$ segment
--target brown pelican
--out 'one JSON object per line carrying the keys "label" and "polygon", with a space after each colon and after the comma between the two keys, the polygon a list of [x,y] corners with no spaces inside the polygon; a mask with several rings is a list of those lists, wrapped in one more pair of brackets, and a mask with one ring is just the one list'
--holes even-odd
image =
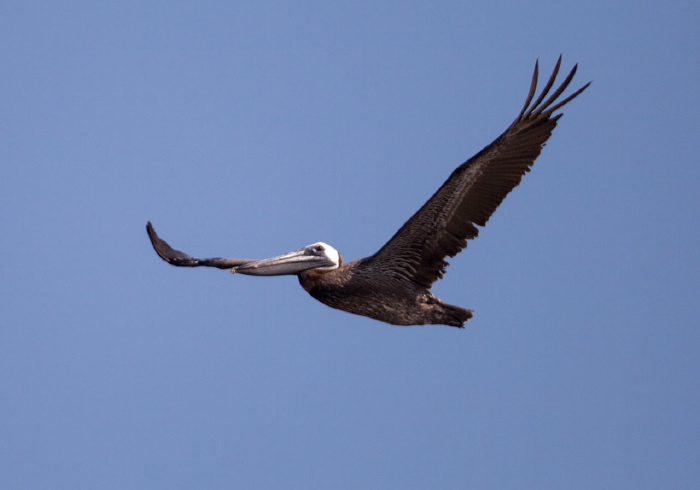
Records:
{"label": "brown pelican", "polygon": [[263,260],[247,260],[218,258],[198,259],[172,248],[158,236],[149,221],[147,229],[153,248],[162,259],[175,266],[191,267],[204,266],[230,270],[236,273],[261,276],[296,274],[301,285],[311,296],[331,307],[397,325],[442,324],[459,327],[472,317],[473,311],[444,303],[430,292],[431,285],[445,273],[446,256],[453,257],[478,235],[477,225],[483,227],[507,194],[519,184],[524,174],[529,171],[551,134],[562,114],[551,115],[586,89],[590,82],[563,100],[556,101],[570,83],[577,69],[576,64],[557,89],[545,100],[556,79],[561,63],[561,55],[546,85],[533,104],[538,78],[538,63],[536,63],[527,99],[519,115],[506,131],[473,157],[457,168],[437,191],[396,233],[375,255],[346,263],[334,248],[321,241],[286,254]]}

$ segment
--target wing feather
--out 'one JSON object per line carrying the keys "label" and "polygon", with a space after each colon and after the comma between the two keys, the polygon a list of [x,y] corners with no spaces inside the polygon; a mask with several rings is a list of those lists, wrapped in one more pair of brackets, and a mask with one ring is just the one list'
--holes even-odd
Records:
{"label": "wing feather", "polygon": [[571,82],[576,72],[576,65],[557,89],[545,100],[555,82],[561,63],[560,56],[549,79],[535,102],[530,104],[536,91],[538,76],[538,63],[536,63],[529,92],[523,109],[508,129],[489,145],[456,169],[439,189],[398,231],[377,253],[366,259],[365,265],[414,282],[426,288],[430,287],[434,281],[442,277],[448,263],[445,258],[454,256],[467,246],[467,241],[479,235],[477,225],[483,227],[510,191],[519,184],[524,174],[529,171],[555,127],[562,114],[552,116],[553,112],[572,100],[589,86],[590,82],[562,101],[552,106]]}
{"label": "wing feather", "polygon": [[200,266],[213,267],[221,269],[229,269],[246,263],[253,262],[253,260],[239,259],[210,258],[204,259],[195,258],[183,252],[174,249],[165,241],[158,236],[149,220],[146,227],[152,245],[157,254],[165,261],[175,266],[186,267],[196,267]]}

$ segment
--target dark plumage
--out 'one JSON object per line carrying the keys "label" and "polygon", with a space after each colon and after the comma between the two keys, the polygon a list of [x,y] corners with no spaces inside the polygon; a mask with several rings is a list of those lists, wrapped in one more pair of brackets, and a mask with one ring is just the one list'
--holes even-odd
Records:
{"label": "dark plumage", "polygon": [[261,261],[229,259],[197,259],[173,249],[157,235],[149,221],[147,228],[153,247],[162,259],[176,266],[210,266],[250,275],[274,275],[297,274],[302,287],[314,297],[328,306],[397,325],[440,324],[461,327],[472,315],[472,311],[444,303],[429,292],[431,285],[444,274],[448,256],[453,257],[478,235],[478,226],[483,226],[510,191],[519,184],[524,174],[529,171],[562,114],[551,115],[586,89],[590,82],[563,100],[556,101],[570,83],[577,69],[576,65],[557,89],[547,98],[560,68],[561,56],[538,98],[533,103],[538,77],[538,67],[536,63],[528,96],[521,112],[508,129],[489,145],[456,169],[437,191],[396,233],[378,252],[371,256],[344,264],[341,257],[332,247],[320,242],[291,253]]}

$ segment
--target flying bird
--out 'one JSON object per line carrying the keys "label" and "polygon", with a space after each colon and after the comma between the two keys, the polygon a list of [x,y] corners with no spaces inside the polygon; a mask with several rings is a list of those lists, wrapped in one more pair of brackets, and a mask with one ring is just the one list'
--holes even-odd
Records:
{"label": "flying bird", "polygon": [[215,258],[199,259],[174,249],[157,235],[151,223],[147,222],[147,231],[154,249],[161,258],[174,266],[189,267],[214,267],[241,274],[261,276],[297,275],[301,286],[314,298],[331,307],[396,325],[442,324],[461,328],[474,315],[472,310],[444,303],[430,292],[431,285],[443,276],[447,264],[446,257],[453,257],[478,235],[478,226],[483,227],[503,200],[520,182],[524,174],[529,171],[563,114],[552,114],[584,91],[590,82],[562,100],[558,100],[573,78],[577,69],[576,64],[561,84],[546,98],[553,86],[561,64],[560,56],[548,81],[534,102],[538,78],[538,65],[536,61],[529,92],[522,110],[512,124],[490,144],[457,168],[435,193],[394,235],[381,249],[371,256],[346,263],[337,250],[322,241],[280,256],[261,260]]}

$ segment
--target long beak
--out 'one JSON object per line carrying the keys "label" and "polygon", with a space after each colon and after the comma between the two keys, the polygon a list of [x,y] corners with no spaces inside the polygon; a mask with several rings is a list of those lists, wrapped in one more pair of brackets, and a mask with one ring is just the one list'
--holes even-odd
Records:
{"label": "long beak", "polygon": [[327,257],[310,254],[307,249],[302,249],[282,255],[248,263],[238,266],[232,268],[231,272],[249,275],[264,276],[290,275],[299,273],[305,270],[322,267],[328,267],[334,264]]}

